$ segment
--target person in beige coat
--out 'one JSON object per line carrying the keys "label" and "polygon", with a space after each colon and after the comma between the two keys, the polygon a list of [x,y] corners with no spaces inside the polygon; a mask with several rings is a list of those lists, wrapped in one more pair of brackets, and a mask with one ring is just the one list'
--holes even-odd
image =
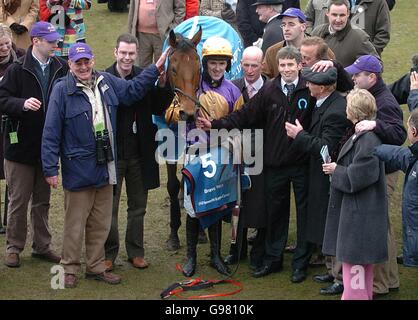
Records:
{"label": "person in beige coat", "polygon": [[137,37],[139,41],[138,63],[139,67],[144,68],[160,57],[162,50],[162,45],[169,31],[174,28],[184,20],[185,14],[185,0],[131,0],[128,18],[128,32]]}
{"label": "person in beige coat", "polygon": [[27,49],[31,44],[29,33],[32,26],[36,21],[39,11],[39,0],[0,0],[0,23],[3,23],[10,27],[13,32],[13,38],[15,43],[18,48]]}

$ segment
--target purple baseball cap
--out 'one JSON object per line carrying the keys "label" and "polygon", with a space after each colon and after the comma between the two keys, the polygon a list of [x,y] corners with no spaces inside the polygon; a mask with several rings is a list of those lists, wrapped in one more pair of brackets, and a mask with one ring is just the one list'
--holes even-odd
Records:
{"label": "purple baseball cap", "polygon": [[56,41],[60,39],[61,39],[61,35],[56,31],[56,29],[53,24],[47,22],[41,21],[36,23],[32,26],[30,33],[31,38],[32,37],[38,37],[50,42]]}
{"label": "purple baseball cap", "polygon": [[373,73],[381,73],[382,71],[382,64],[380,60],[374,56],[372,55],[363,55],[358,58],[353,64],[345,68],[346,71],[350,74],[356,74],[365,71]]}
{"label": "purple baseball cap", "polygon": [[69,59],[73,62],[75,62],[83,58],[89,59],[89,60],[93,58],[93,54],[91,48],[85,43],[80,42],[72,45],[69,50]]}
{"label": "purple baseball cap", "polygon": [[300,9],[291,7],[286,10],[281,14],[279,16],[280,19],[286,16],[287,17],[293,17],[298,18],[301,22],[306,23],[307,20],[305,15],[304,14]]}

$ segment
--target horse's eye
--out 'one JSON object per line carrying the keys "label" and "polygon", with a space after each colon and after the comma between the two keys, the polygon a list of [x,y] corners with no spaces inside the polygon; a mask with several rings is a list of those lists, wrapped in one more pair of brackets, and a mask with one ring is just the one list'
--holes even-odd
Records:
{"label": "horse's eye", "polygon": [[176,69],[172,68],[174,69],[171,69],[171,72],[175,75],[177,73]]}

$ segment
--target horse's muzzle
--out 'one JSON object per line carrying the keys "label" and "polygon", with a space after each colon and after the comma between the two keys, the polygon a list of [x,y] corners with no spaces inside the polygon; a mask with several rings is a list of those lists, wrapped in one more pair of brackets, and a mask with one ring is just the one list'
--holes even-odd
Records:
{"label": "horse's muzzle", "polygon": [[190,114],[188,114],[182,110],[179,112],[180,118],[182,121],[186,121],[186,123],[190,123],[195,122],[197,118],[196,117],[196,113]]}

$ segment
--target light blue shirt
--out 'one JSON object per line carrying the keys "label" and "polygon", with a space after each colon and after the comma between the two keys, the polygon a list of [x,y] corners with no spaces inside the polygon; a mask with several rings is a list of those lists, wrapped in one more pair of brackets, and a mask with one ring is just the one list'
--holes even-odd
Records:
{"label": "light blue shirt", "polygon": [[51,60],[49,57],[46,63],[41,62],[34,54],[32,50],[32,55],[34,59],[38,62],[41,68],[43,73],[45,72],[46,67],[50,64]]}

